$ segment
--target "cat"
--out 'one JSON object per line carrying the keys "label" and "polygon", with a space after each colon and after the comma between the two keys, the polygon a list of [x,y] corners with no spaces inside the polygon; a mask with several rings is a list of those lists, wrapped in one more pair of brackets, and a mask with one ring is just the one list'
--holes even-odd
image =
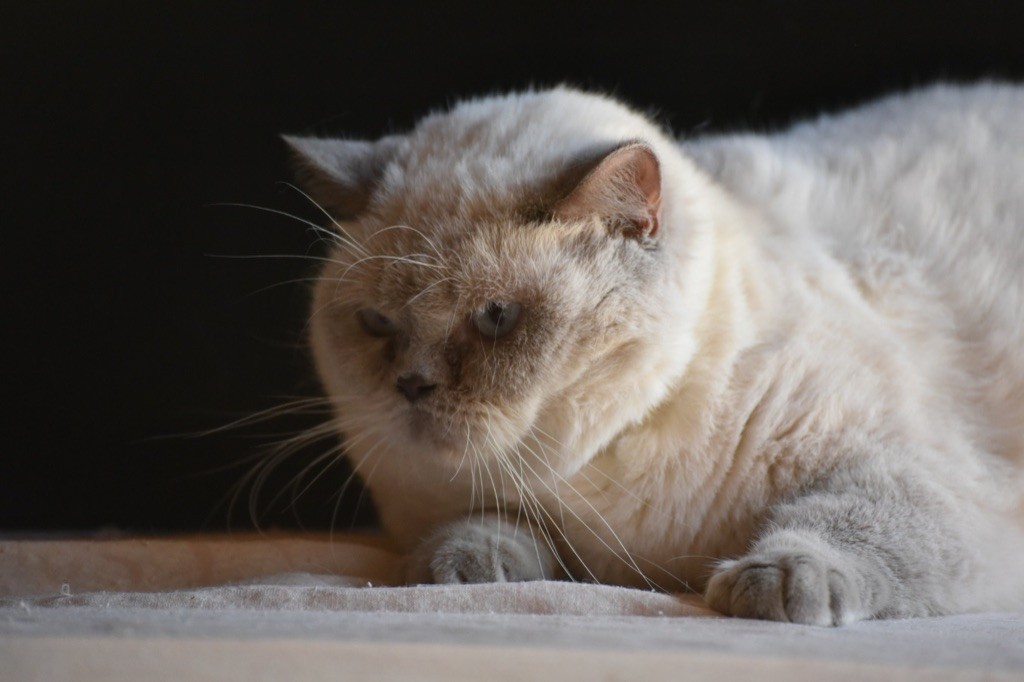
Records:
{"label": "cat", "polygon": [[1024,465],[1024,88],[985,82],[971,86],[936,85],[810,120],[773,134],[725,134],[678,141],[648,118],[611,98],[563,87],[469,100],[422,119],[411,132],[369,141],[287,136],[301,186],[325,212],[330,251],[314,288],[310,332],[314,359],[352,463],[370,490],[385,529],[408,551],[408,581],[452,583],[564,579],[703,593],[710,607],[730,615],[827,626],[867,619],[933,615],[1024,606]]}

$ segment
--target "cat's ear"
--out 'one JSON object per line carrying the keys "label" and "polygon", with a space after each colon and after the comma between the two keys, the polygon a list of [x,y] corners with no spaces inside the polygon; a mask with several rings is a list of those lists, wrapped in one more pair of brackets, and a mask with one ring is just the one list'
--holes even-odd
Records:
{"label": "cat's ear", "polygon": [[644,143],[630,143],[613,150],[598,161],[569,194],[556,203],[553,214],[556,219],[573,220],[596,215],[621,228],[625,235],[640,239],[653,238],[659,230],[661,209],[661,176],[659,163],[652,149]]}
{"label": "cat's ear", "polygon": [[376,142],[310,137],[284,136],[283,137],[292,153],[296,179],[304,191],[332,216],[342,220],[351,220],[356,218],[365,210],[373,190],[382,176],[385,166],[394,154],[398,144],[398,137],[386,137]]}

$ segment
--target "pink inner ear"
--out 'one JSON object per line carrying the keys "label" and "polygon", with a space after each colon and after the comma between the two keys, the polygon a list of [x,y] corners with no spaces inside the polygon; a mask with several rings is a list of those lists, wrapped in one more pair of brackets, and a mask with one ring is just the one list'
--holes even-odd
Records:
{"label": "pink inner ear", "polygon": [[652,150],[644,144],[633,144],[615,150],[603,159],[579,184],[572,192],[555,206],[554,216],[566,220],[580,219],[595,215],[626,221],[632,228],[630,236],[653,237],[660,227],[661,181],[659,164]]}

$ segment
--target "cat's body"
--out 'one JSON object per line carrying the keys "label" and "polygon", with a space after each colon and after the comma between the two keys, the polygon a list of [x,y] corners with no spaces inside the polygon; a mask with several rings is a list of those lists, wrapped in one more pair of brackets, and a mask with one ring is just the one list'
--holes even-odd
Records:
{"label": "cat's body", "polygon": [[617,584],[706,590],[711,605],[733,614],[825,624],[875,617],[933,614],[1024,605],[1024,224],[1024,89],[982,84],[971,88],[938,87],[890,99],[776,134],[711,137],[677,145],[643,118],[607,99],[560,89],[471,102],[425,120],[412,133],[373,144],[293,139],[312,195],[343,219],[350,240],[335,247],[316,292],[312,327],[315,356],[357,469],[368,483],[386,528],[412,552],[411,578],[460,581],[570,576]]}

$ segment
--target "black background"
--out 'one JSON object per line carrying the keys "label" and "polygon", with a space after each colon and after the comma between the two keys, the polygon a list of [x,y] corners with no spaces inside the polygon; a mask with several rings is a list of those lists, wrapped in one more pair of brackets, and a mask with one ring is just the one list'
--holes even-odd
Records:
{"label": "black background", "polygon": [[[317,217],[281,180],[289,179],[280,131],[371,137],[407,127],[426,111],[466,95],[563,82],[614,92],[643,108],[653,108],[679,134],[742,127],[772,129],[798,117],[936,79],[1024,78],[1024,16],[1015,3],[875,2],[576,4],[517,2],[509,13],[494,9],[495,3],[248,3],[89,2],[61,4],[27,3],[0,11],[0,177],[4,335],[0,530],[88,530],[103,526],[146,532],[249,526],[249,488],[242,484],[233,513],[225,502],[268,443],[319,423],[317,415],[295,415],[199,437],[197,433],[318,390],[303,345],[307,289],[304,283],[280,284],[310,276],[313,264],[301,258],[229,258],[225,256],[316,254],[313,237],[299,222],[257,210],[214,205],[237,201]],[[335,505],[348,471],[335,465],[296,501],[291,479],[331,443],[323,441],[295,454],[266,482],[253,507],[263,526],[344,527],[370,519],[355,486]]]}

